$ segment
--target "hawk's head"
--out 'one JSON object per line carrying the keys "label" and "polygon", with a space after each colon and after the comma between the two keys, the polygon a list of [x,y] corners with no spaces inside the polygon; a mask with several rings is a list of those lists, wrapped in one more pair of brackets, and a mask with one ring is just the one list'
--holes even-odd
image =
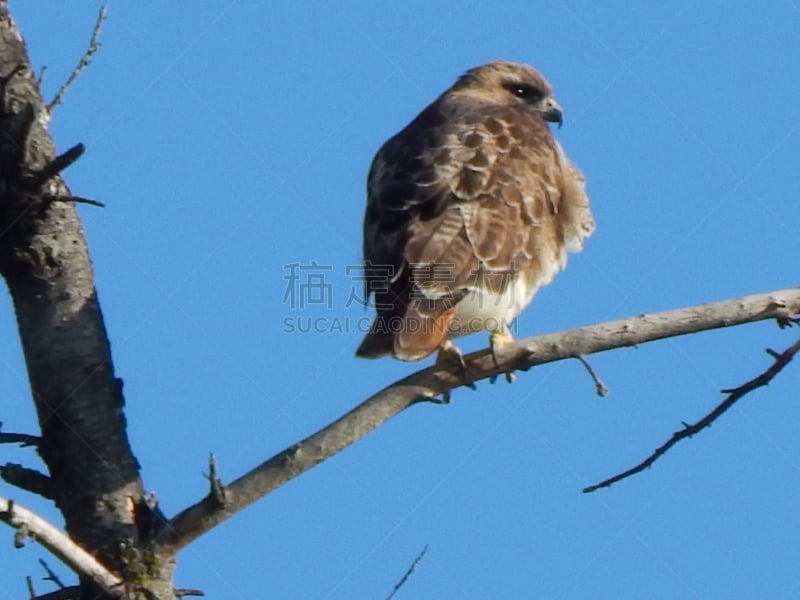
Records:
{"label": "hawk's head", "polygon": [[562,109],[552,96],[552,89],[542,75],[529,65],[501,60],[497,60],[471,69],[461,76],[448,92],[461,97],[466,96],[473,100],[490,103],[509,105],[522,104],[527,105],[538,111],[546,121],[558,123],[560,127],[562,120]]}

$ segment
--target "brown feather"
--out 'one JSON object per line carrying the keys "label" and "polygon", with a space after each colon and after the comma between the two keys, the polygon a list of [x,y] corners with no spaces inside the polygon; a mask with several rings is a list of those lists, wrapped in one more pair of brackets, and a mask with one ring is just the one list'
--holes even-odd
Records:
{"label": "brown feather", "polygon": [[[431,353],[446,340],[460,334],[498,326],[496,320],[511,321],[565,264],[567,249],[577,251],[594,229],[582,176],[553,137],[538,105],[514,94],[521,84],[547,98],[552,94],[548,83],[530,66],[498,61],[470,70],[398,134],[386,142],[373,161],[368,178],[368,195],[364,226],[364,264],[378,266],[367,274],[366,293],[374,293],[379,314],[357,352],[359,356],[389,355],[414,361]],[[479,303],[491,297],[508,305],[484,307]],[[394,332],[381,325],[391,320],[397,325]]]}

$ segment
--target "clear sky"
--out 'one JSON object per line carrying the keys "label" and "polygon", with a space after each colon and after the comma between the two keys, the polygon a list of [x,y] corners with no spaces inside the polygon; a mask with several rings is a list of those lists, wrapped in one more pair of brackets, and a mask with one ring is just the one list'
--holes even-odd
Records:
{"label": "clear sky", "polygon": [[[124,378],[131,438],[148,490],[155,490],[168,516],[204,496],[207,453],[214,452],[227,481],[339,416],[383,386],[416,370],[414,363],[355,360],[358,318],[371,315],[350,298],[360,254],[365,172],[376,149],[465,70],[497,57],[529,62],[546,74],[566,115],[557,137],[586,175],[598,232],[518,321],[517,335],[526,336],[637,314],[798,285],[800,165],[800,2],[552,0],[504,2],[125,2],[110,0],[101,51],[54,113],[51,129],[60,151],[82,141],[88,152],[66,175],[73,193],[104,201],[108,208],[81,207],[118,374]],[[782,350],[798,335],[761,323],[604,353],[590,360],[612,392],[600,399],[580,364],[570,360],[521,373],[516,383],[457,390],[449,406],[415,406],[340,455],[293,481],[193,544],[178,557],[177,584],[220,598],[383,599],[426,543],[430,550],[397,598],[800,598],[800,435],[800,365],[792,365],[768,388],[746,398],[709,430],[677,447],[650,470],[610,489],[584,496],[581,488],[637,463],[681,425],[705,415],[721,398],[719,390],[741,384],[768,366],[767,346]],[[12,1],[35,66],[46,66],[44,94],[51,98],[85,48],[99,4]],[[3,386],[0,417],[6,431],[35,431],[35,422],[9,301],[0,310]],[[15,552],[8,529],[0,554],[0,600],[25,597],[24,574],[42,575],[36,559],[44,556],[68,582],[70,573],[35,545]],[[0,482],[0,493],[56,519],[48,505]],[[34,451],[3,446],[0,460],[36,466]],[[287,325],[313,316],[322,331],[287,334]],[[299,306],[300,283],[316,281],[318,295]],[[462,341],[465,351],[485,346],[487,338],[480,334]],[[292,282],[289,265],[315,266]]]}

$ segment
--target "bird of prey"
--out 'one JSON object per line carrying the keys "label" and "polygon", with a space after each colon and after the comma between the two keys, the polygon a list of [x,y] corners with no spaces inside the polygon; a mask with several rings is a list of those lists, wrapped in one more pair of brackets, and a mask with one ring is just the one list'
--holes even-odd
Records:
{"label": "bird of prey", "polygon": [[552,135],[547,122],[561,124],[562,112],[546,79],[528,65],[499,60],[469,70],[376,153],[368,175],[363,250],[366,295],[374,294],[377,315],[355,355],[367,358],[389,356],[408,361],[420,360],[441,348],[440,356],[461,356],[451,339],[466,334],[488,330],[493,353],[511,340],[509,325],[566,263],[567,251],[579,251],[595,227],[581,174]]}

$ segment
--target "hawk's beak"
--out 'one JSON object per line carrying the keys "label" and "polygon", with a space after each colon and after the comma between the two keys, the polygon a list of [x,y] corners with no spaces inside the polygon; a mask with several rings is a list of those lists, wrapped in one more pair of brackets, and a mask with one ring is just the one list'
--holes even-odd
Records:
{"label": "hawk's beak", "polygon": [[544,119],[549,122],[557,123],[559,128],[561,127],[563,120],[563,113],[561,107],[551,96],[543,98],[540,104],[540,111]]}

